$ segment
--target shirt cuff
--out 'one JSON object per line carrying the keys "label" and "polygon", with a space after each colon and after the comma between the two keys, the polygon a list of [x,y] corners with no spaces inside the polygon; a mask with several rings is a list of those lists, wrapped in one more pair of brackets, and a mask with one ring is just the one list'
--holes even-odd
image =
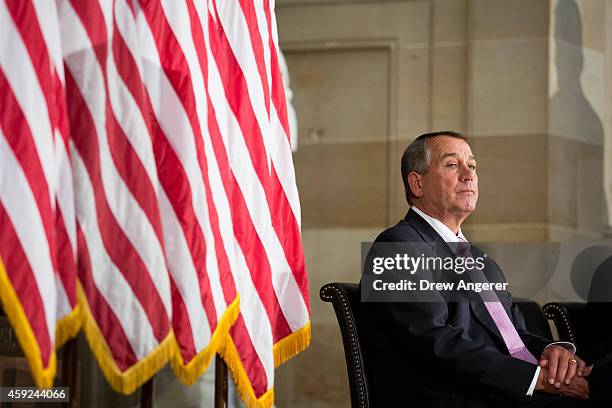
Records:
{"label": "shirt cuff", "polygon": [[567,349],[573,353],[575,355],[577,350],[576,347],[573,343],[569,342],[561,341],[556,341],[558,342],[553,342],[547,345],[544,350],[549,347],[553,345],[558,345]]}
{"label": "shirt cuff", "polygon": [[541,369],[539,365],[538,365],[536,369],[535,374],[530,385],[528,390],[526,394],[528,396],[533,396],[533,393],[535,389],[539,375]]}

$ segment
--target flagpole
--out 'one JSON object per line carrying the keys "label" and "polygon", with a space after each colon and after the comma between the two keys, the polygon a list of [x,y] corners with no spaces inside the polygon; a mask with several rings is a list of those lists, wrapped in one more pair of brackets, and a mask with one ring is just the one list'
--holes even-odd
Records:
{"label": "flagpole", "polygon": [[79,407],[79,379],[78,347],[77,339],[74,338],[67,341],[63,348],[61,371],[62,373],[62,382],[64,387],[68,387],[69,393],[68,407]]}
{"label": "flagpole", "polygon": [[224,360],[223,360],[218,353],[216,356],[215,363],[215,408],[227,408],[228,404],[228,369],[226,364]]}
{"label": "flagpole", "polygon": [[140,408],[153,408],[154,380],[155,376],[152,376],[147,382],[142,385],[141,392],[141,399]]}

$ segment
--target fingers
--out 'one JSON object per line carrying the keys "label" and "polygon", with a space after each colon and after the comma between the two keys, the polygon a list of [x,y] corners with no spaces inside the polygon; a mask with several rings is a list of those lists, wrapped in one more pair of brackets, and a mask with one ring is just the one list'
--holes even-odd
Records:
{"label": "fingers", "polygon": [[589,397],[589,392],[588,388],[581,387],[577,389],[577,394],[579,398],[588,399]]}
{"label": "fingers", "polygon": [[564,381],[565,377],[567,373],[570,362],[570,358],[567,358],[567,356],[563,355],[558,359],[558,364],[555,379],[555,384],[554,384],[556,388],[559,388]]}
{"label": "fingers", "polygon": [[552,347],[549,353],[548,366],[548,372],[549,376],[548,381],[551,385],[555,384],[555,380],[557,372],[559,361],[559,351],[556,347]]}
{"label": "fingers", "polygon": [[587,399],[589,396],[589,383],[585,380],[581,378],[573,383],[572,385],[567,387],[570,388],[575,389],[578,393],[579,397]]}
{"label": "fingers", "polygon": [[563,383],[569,384],[575,376],[577,367],[578,360],[570,351],[560,347],[552,346],[542,360],[547,360],[548,370],[548,380],[549,384],[553,385],[557,388],[560,388]]}
{"label": "fingers", "polygon": [[591,366],[585,367],[584,372],[583,370],[583,375],[584,377],[588,377],[591,373],[593,369],[594,366],[592,364]]}
{"label": "fingers", "polygon": [[573,389],[566,394],[561,393],[563,394],[561,395],[569,395],[578,398],[584,399],[588,399],[589,398],[589,394],[584,390],[580,389],[581,390]]}
{"label": "fingers", "polygon": [[540,367],[545,368],[548,366],[548,362],[549,360],[545,358],[544,358],[540,360]]}
{"label": "fingers", "polygon": [[559,394],[562,395],[569,396],[577,398],[586,399],[590,396],[583,391],[576,390],[572,390],[568,389],[563,391],[559,390]]}
{"label": "fingers", "polygon": [[585,362],[581,359],[579,358],[575,358],[578,360],[577,367],[577,375],[581,377],[584,375],[585,370],[586,366]]}
{"label": "fingers", "polygon": [[569,385],[572,381],[576,374],[578,363],[577,358],[571,358],[569,361],[566,374],[565,377],[565,384]]}
{"label": "fingers", "polygon": [[559,389],[554,388],[558,394],[562,395],[571,396],[578,398],[587,399],[589,398],[589,394],[588,387],[584,384],[578,384],[575,382],[574,384],[567,386],[566,384]]}

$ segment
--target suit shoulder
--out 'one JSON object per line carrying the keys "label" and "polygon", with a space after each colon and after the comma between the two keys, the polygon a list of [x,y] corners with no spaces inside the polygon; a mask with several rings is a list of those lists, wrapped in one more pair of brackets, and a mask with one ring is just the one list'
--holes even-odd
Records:
{"label": "suit shoulder", "polygon": [[377,237],[374,242],[402,242],[419,241],[421,240],[420,236],[417,232],[409,223],[404,220],[400,220],[397,224],[382,231]]}

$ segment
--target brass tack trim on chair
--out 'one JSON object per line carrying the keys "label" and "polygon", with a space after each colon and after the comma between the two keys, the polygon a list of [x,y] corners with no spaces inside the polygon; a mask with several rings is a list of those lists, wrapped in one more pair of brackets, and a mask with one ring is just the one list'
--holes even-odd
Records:
{"label": "brass tack trim on chair", "polygon": [[571,343],[576,343],[576,337],[568,316],[564,310],[556,304],[548,304],[544,306],[544,312],[547,318],[553,320],[557,326],[561,326],[557,329],[563,328],[570,339]]}
{"label": "brass tack trim on chair", "polygon": [[362,371],[361,360],[358,352],[356,334],[356,330],[351,312],[347,304],[347,300],[344,294],[335,284],[331,283],[322,287],[320,291],[320,298],[324,301],[334,304],[333,300],[338,298],[342,313],[347,323],[348,333],[350,337],[350,352],[352,361],[355,365],[356,371],[355,373],[358,390],[359,406],[362,408],[366,408],[365,387],[361,373]]}

